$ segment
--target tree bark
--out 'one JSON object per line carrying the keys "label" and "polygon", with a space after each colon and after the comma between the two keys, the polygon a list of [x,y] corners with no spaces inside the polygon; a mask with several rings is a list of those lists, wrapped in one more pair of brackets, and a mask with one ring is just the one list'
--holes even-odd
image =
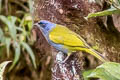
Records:
{"label": "tree bark", "polygon": [[[36,0],[34,6],[35,10],[34,11],[34,21],[36,22],[40,20],[48,20],[52,22],[66,26],[73,31],[77,33],[83,37],[87,42],[89,44],[92,46],[97,46],[98,48],[97,50],[100,52],[111,61],[113,61],[120,62],[119,53],[120,55],[120,38],[119,33],[115,33],[116,31],[109,29],[109,26],[106,28],[103,22],[104,19],[106,18],[102,17],[90,19],[88,21],[83,18],[88,15],[88,13],[100,11],[104,8],[104,0],[100,3],[89,2],[89,0],[46,0]],[[36,47],[37,53],[40,56],[39,59],[44,61],[40,63],[43,65],[45,65],[47,59],[50,57],[50,65],[45,66],[44,68],[45,69],[41,71],[41,75],[43,75],[43,79],[42,77],[41,80],[45,80],[49,79],[44,77],[50,75],[52,76],[48,78],[53,80],[59,79],[63,80],[67,79],[72,80],[76,80],[76,75],[78,80],[78,78],[81,80],[83,79],[81,70],[83,70],[83,66],[86,69],[91,68],[93,68],[100,64],[101,64],[101,62],[92,56],[87,54],[87,53],[80,52],[73,54],[66,64],[60,64],[56,58],[57,54],[58,56],[58,51],[57,51],[46,42],[45,39],[39,30],[40,29],[35,29],[35,30],[37,34],[37,40],[34,46]],[[76,73],[74,73],[73,68],[74,65]],[[63,59],[67,56],[66,55],[62,55]],[[112,23],[108,21],[106,24]],[[50,71],[47,70],[48,66]],[[62,68],[63,72],[61,70]],[[67,71],[65,70],[66,68],[67,70]],[[70,73],[71,71],[72,73],[72,74]],[[42,59],[45,58],[44,60]],[[52,72],[51,70],[52,68]]]}

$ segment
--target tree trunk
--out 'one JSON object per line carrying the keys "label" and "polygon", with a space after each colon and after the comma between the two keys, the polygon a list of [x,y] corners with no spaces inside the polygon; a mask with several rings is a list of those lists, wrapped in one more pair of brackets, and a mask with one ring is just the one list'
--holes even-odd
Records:
{"label": "tree trunk", "polygon": [[[100,52],[111,61],[115,61],[120,62],[119,53],[120,55],[120,36],[119,32],[118,32],[109,26],[108,24],[112,24],[111,21],[107,21],[106,23],[108,26],[109,27],[105,27],[105,22],[102,21],[106,20],[105,17],[102,17],[90,19],[88,21],[83,18],[88,15],[88,13],[100,11],[104,8],[104,1],[103,1],[99,3],[89,2],[89,0],[36,0],[34,4],[34,9],[35,7],[34,14],[34,21],[36,22],[40,20],[48,20],[55,23],[67,26],[68,28],[82,36],[87,42],[89,45],[93,46],[97,46],[98,48],[97,50]],[[41,65],[47,65],[42,67],[40,75],[42,75],[42,76],[41,80],[45,80],[52,79],[54,80],[59,79],[64,80],[66,79],[73,80],[76,78],[82,80],[82,74],[81,69],[82,71],[84,66],[85,70],[87,68],[93,68],[102,63],[97,59],[92,56],[82,52],[78,52],[73,55],[71,55],[71,57],[66,64],[62,64],[58,62],[57,61],[56,56],[58,55],[58,51],[57,51],[47,43],[47,42],[39,30],[40,29],[34,28],[35,31],[37,35],[37,40],[34,46],[35,46],[37,55],[39,55],[39,60],[43,61],[39,63],[43,64]],[[67,56],[62,54],[60,54],[63,58],[61,59],[63,59]],[[73,71],[73,66],[75,69],[75,71]],[[62,68],[63,72],[61,70]],[[67,71],[65,70],[66,68],[67,70]],[[47,76],[49,77],[44,77]],[[52,68],[52,72],[51,70]]]}

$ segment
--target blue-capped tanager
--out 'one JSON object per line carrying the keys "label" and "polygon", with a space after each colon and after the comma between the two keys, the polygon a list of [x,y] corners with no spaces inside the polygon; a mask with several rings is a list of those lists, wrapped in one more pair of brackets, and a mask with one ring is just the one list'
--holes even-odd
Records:
{"label": "blue-capped tanager", "polygon": [[88,53],[94,56],[99,59],[103,62],[104,62],[108,61],[98,52],[90,47],[81,36],[72,31],[66,27],[61,25],[56,24],[45,20],[41,20],[38,22],[34,24],[38,27],[39,27],[39,28],[50,45],[57,49],[58,50],[62,52],[67,54],[68,56],[69,57],[72,52],[79,51],[83,51]]}

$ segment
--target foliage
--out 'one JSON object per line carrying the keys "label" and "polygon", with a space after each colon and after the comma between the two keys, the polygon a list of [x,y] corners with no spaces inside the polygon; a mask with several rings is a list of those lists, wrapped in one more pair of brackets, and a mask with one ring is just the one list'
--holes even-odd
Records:
{"label": "foliage", "polygon": [[4,62],[0,64],[0,80],[3,80],[3,75],[6,67],[8,63],[12,62],[10,61],[4,61]]}
{"label": "foliage", "polygon": [[[33,52],[29,45],[28,45],[31,41],[30,42],[31,38],[30,40],[30,34],[32,27],[32,18],[30,12],[34,11],[33,10],[32,7],[33,6],[29,4],[32,4],[32,0],[28,0],[29,8],[29,12],[22,13],[22,15],[25,15],[21,18],[14,16],[7,16],[7,17],[3,15],[0,15],[0,22],[1,20],[4,25],[0,26],[0,49],[1,47],[3,48],[5,47],[6,48],[7,56],[8,57],[10,57],[11,54],[9,53],[15,53],[14,56],[14,60],[12,65],[9,70],[13,69],[13,68],[17,63],[20,58],[21,53],[25,53],[27,50],[28,55],[29,54],[35,68],[36,68],[35,57]],[[1,49],[0,52],[1,56],[5,51],[3,52]],[[1,11],[1,6],[2,6],[0,1],[0,9]],[[0,0],[1,1],[3,0]]]}
{"label": "foliage", "polygon": [[[89,13],[87,17],[84,18],[86,19],[99,16],[105,16],[115,14],[120,14],[120,0],[117,2],[119,3],[115,3],[115,1],[112,6],[111,4],[111,8],[106,10],[94,13]],[[118,5],[115,5],[116,4]]]}
{"label": "foliage", "polygon": [[86,71],[83,73],[84,77],[85,80],[90,80],[90,78],[98,78],[102,80],[120,80],[120,64],[119,63],[111,62],[107,62],[99,66],[95,69],[94,70]]}
{"label": "foliage", "polygon": [[[24,31],[26,30],[21,27],[25,27],[23,26],[27,24],[25,23],[27,23],[29,26],[28,25],[29,28],[33,25],[29,25],[30,24],[32,23],[30,22],[26,22],[24,19],[24,23],[22,23],[22,21],[18,18],[14,16],[9,16],[7,17],[0,15],[0,20],[4,22],[7,26],[4,33],[2,30],[3,29],[0,29],[0,33],[2,33],[1,41],[3,45],[1,46],[4,46],[5,45],[7,49],[7,54],[8,58],[10,54],[9,55],[10,50],[9,52],[10,48],[10,45],[12,45],[15,50],[15,58],[13,62],[13,64],[10,69],[12,69],[19,59],[20,58],[21,48],[20,48],[22,44],[23,46],[30,54],[30,56],[33,62],[35,68],[36,68],[35,59],[35,57],[32,51],[28,45],[28,44],[25,43],[25,40],[29,33],[30,32]],[[20,26],[17,26],[15,23],[17,22],[17,18],[21,23],[20,22]],[[24,42],[25,46],[23,44]],[[29,17],[28,15],[27,17]],[[7,35],[9,36],[6,36]]]}
{"label": "foliage", "polygon": [[89,76],[91,74],[93,70],[87,70],[89,71],[85,71],[84,70],[83,75],[84,80],[91,80],[88,78],[88,74]]}

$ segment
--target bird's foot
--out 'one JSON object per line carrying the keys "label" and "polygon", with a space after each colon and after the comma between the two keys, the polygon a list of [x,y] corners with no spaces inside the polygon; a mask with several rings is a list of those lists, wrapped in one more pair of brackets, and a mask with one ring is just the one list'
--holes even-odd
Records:
{"label": "bird's foot", "polygon": [[63,63],[67,63],[66,62],[69,58],[69,56],[67,56],[64,60],[65,55],[61,52],[57,52],[59,53],[56,55],[56,61],[63,64]]}
{"label": "bird's foot", "polygon": [[66,63],[69,58],[69,56],[67,56],[64,60],[59,63],[63,63],[62,64]]}

